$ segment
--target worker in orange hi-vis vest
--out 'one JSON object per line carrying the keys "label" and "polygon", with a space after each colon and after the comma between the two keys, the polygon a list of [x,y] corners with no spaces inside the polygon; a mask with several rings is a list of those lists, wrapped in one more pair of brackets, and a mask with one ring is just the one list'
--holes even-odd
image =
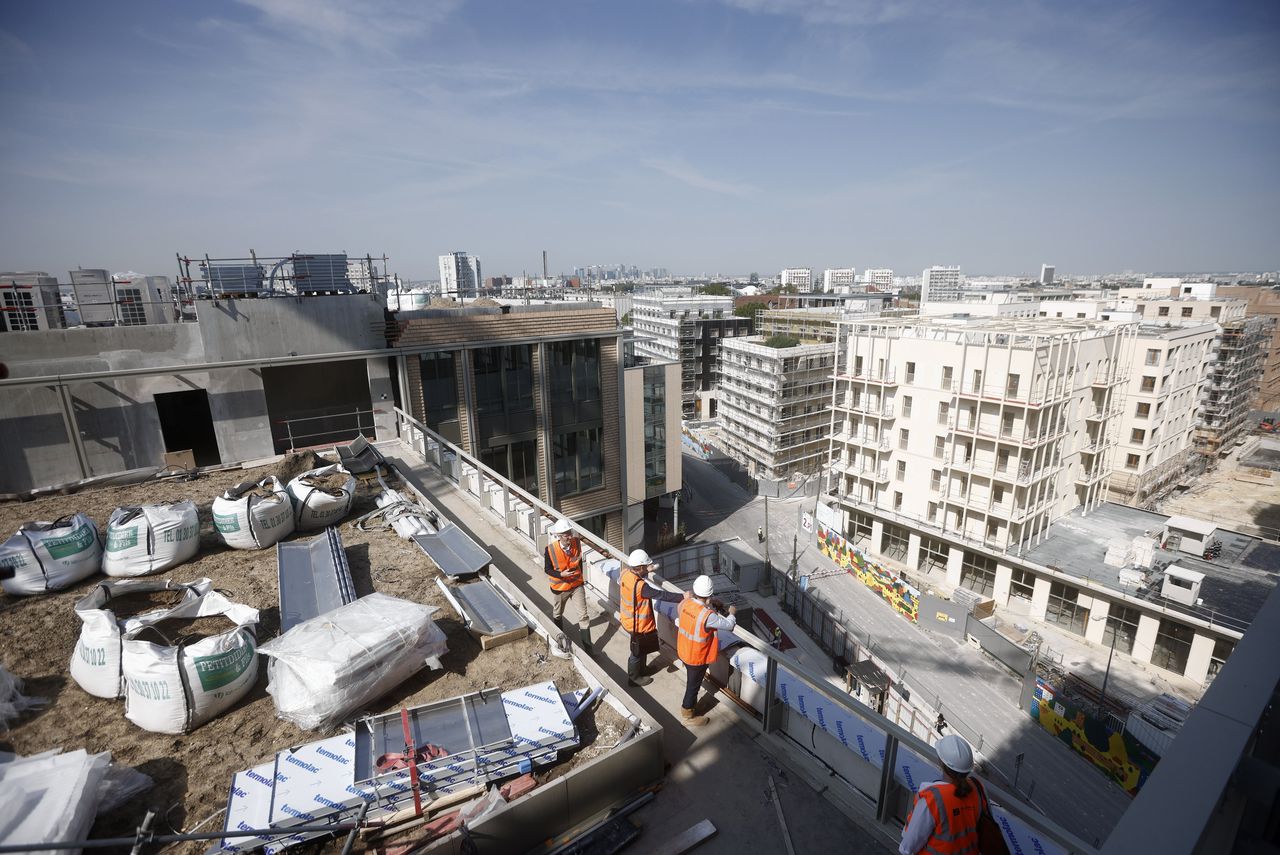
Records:
{"label": "worker in orange hi-vis vest", "polygon": [[606,572],[619,587],[619,621],[630,636],[630,651],[627,665],[628,687],[647,686],[653,680],[646,672],[646,659],[649,654],[659,652],[659,641],[654,611],[654,602],[678,603],[690,595],[686,592],[668,592],[650,580],[650,574],[657,565],[644,549],[632,550],[624,566],[612,561]]}
{"label": "worker in orange hi-vis vest", "polygon": [[698,715],[695,710],[699,689],[710,664],[716,660],[719,652],[717,630],[732,630],[736,625],[736,607],[730,606],[727,616],[721,616],[711,602],[714,591],[712,580],[706,574],[695,578],[692,597],[683,601],[678,612],[677,652],[686,669],[686,688],[682,702],[681,715],[683,722],[690,726],[702,726],[708,722],[707,716]]}
{"label": "worker in orange hi-vis vest", "polygon": [[549,530],[554,540],[548,544],[544,553],[544,572],[548,575],[553,597],[553,619],[557,628],[562,629],[562,618],[566,603],[571,601],[576,611],[582,647],[591,656],[594,652],[590,630],[585,595],[581,540],[575,534],[569,521],[561,518]]}
{"label": "worker in orange hi-vis vest", "polygon": [[925,783],[920,786],[899,846],[899,855],[916,855],[920,853],[936,853],[940,855],[964,855],[989,851],[987,846],[980,847],[979,820],[990,811],[985,792],[979,780],[973,776],[974,758],[970,745],[959,735],[946,735],[935,744],[935,751],[943,769],[945,780]]}

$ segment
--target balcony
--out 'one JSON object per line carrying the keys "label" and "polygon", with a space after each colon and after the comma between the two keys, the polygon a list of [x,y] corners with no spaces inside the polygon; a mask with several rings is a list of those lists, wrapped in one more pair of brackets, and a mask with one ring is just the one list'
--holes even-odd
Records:
{"label": "balcony", "polygon": [[878,466],[866,465],[841,458],[832,465],[836,470],[846,475],[882,483],[890,481],[888,464],[882,464]]}
{"label": "balcony", "polygon": [[943,384],[944,391],[948,386],[955,396],[962,398],[1001,403],[1007,405],[1035,409],[1068,397],[1069,392],[1052,389],[1022,389],[1005,385],[992,385],[976,386],[972,383],[966,384],[956,381]]}
{"label": "balcony", "polygon": [[850,373],[839,373],[834,376],[838,379],[897,386],[896,372],[891,369],[882,371],[863,368]]}
{"label": "balcony", "polygon": [[1086,486],[1090,486],[1102,480],[1108,475],[1109,471],[1107,467],[1100,465],[1096,465],[1091,468],[1082,467],[1079,473],[1075,479],[1075,482]]}

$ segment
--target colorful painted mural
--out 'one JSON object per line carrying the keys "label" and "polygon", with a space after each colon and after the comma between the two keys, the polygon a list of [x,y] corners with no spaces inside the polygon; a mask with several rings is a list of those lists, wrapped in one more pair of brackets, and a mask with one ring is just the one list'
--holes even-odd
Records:
{"label": "colorful painted mural", "polygon": [[1035,689],[1030,700],[1030,714],[1041,726],[1105,772],[1131,795],[1136,795],[1154,768],[1158,759],[1124,731],[1112,732],[1099,721],[1057,694],[1052,685],[1037,676]]}
{"label": "colorful painted mural", "polygon": [[895,575],[892,571],[872,560],[860,549],[849,544],[845,538],[820,522],[817,527],[817,541],[820,552],[848,571],[868,587],[877,593],[897,611],[912,622],[917,622],[920,592]]}

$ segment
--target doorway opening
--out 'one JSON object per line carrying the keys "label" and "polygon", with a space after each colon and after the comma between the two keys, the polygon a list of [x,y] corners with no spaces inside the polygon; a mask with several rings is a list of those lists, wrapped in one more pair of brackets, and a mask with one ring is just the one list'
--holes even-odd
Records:
{"label": "doorway opening", "polygon": [[202,388],[184,391],[154,394],[154,401],[162,432],[166,452],[191,450],[197,467],[219,465],[221,461],[210,409],[207,391]]}

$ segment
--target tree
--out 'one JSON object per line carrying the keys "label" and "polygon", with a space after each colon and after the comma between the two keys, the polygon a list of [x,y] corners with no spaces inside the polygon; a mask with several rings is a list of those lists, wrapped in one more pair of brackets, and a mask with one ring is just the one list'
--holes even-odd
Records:
{"label": "tree", "polygon": [[723,283],[712,283],[702,287],[702,293],[706,295],[723,296],[731,296],[733,292],[729,286]]}
{"label": "tree", "polygon": [[762,343],[766,346],[774,348],[788,348],[798,346],[800,342],[799,338],[783,334],[778,334],[769,337]]}
{"label": "tree", "polygon": [[734,316],[749,318],[754,318],[758,310],[768,310],[768,303],[761,301],[752,301],[735,307],[734,312]]}
{"label": "tree", "polygon": [[622,318],[620,322],[620,326],[630,326],[632,322],[632,313],[628,311]]}

